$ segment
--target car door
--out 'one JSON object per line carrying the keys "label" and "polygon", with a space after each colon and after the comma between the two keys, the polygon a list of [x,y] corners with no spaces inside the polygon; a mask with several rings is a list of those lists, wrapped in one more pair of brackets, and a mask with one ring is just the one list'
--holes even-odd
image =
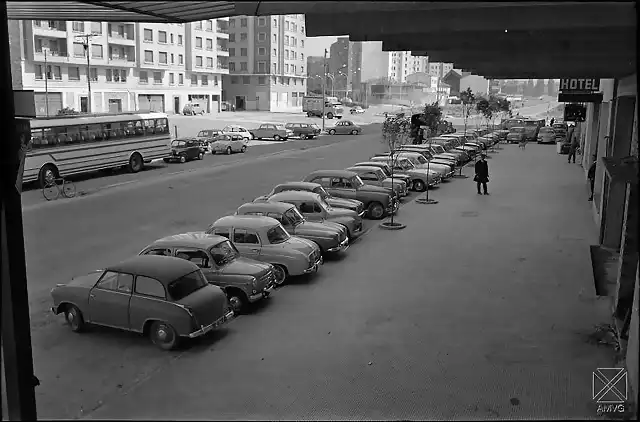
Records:
{"label": "car door", "polygon": [[259,260],[261,252],[261,246],[259,238],[255,231],[246,229],[233,228],[233,234],[232,241],[242,256],[253,259]]}
{"label": "car door", "polygon": [[198,155],[200,151],[200,147],[198,143],[192,140],[187,142],[187,151],[188,157],[191,159],[195,159]]}
{"label": "car door", "polygon": [[341,133],[344,134],[350,134],[353,129],[354,129],[354,124],[349,121],[344,121],[341,129]]}
{"label": "car door", "polygon": [[165,315],[167,303],[166,298],[166,291],[164,285],[159,281],[153,278],[137,275],[134,280],[133,293],[131,297],[129,312],[129,318],[131,330],[137,331],[141,331],[146,321],[150,319],[162,319]]}
{"label": "car door", "polygon": [[89,322],[99,325],[125,329],[129,329],[129,308],[132,292],[133,280],[134,276],[130,274],[108,271],[106,271],[90,292],[89,297],[88,315],[86,316]]}
{"label": "car door", "polygon": [[381,186],[382,184],[381,180],[379,178],[376,174],[377,173],[367,171],[360,174],[359,175],[361,179],[362,180],[367,184],[373,185],[376,186]]}
{"label": "car door", "polygon": [[304,217],[310,221],[322,221],[325,217],[323,208],[314,201],[310,200],[310,201],[301,202],[298,207],[299,211]]}
{"label": "car door", "polygon": [[357,199],[357,194],[356,189],[352,186],[351,181],[347,178],[342,177],[338,178],[332,178],[331,183],[332,188],[333,192],[331,194],[338,197],[349,199]]}
{"label": "car door", "polygon": [[251,139],[251,135],[248,129],[244,128],[245,127],[240,127],[239,130],[239,134],[242,138],[247,139]]}

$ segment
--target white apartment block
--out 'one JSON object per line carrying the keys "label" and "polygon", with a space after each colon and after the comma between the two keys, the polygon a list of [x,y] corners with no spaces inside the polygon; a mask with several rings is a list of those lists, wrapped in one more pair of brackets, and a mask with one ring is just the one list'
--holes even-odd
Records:
{"label": "white apartment block", "polygon": [[412,56],[410,51],[398,51],[394,52],[391,52],[388,71],[389,78],[398,82],[403,83],[407,81],[407,76],[415,73],[426,72],[429,65],[427,57]]}
{"label": "white apartment block", "polygon": [[229,102],[238,110],[287,111],[301,111],[302,99],[306,93],[306,66],[305,47],[306,35],[304,14],[264,16],[259,17],[247,16],[238,16],[229,18],[229,73],[224,77],[223,100]]}
{"label": "white apartment block", "polygon": [[61,108],[69,108],[82,112],[107,112],[150,111],[180,113],[187,102],[198,101],[205,111],[215,113],[220,110],[222,74],[227,74],[228,48],[227,18],[183,24],[157,24],[117,22],[38,21],[11,21],[10,38],[12,57],[12,73],[20,72],[19,78],[14,76],[14,89],[34,90],[37,115],[55,115]]}

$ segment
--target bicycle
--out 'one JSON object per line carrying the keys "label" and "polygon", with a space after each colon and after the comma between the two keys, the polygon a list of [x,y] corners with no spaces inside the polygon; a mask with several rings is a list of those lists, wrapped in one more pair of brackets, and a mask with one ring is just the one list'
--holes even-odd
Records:
{"label": "bicycle", "polygon": [[71,198],[75,197],[76,193],[76,188],[74,183],[61,177],[60,178],[50,179],[46,181],[45,185],[42,189],[43,195],[47,201],[56,200],[61,194],[67,198]]}

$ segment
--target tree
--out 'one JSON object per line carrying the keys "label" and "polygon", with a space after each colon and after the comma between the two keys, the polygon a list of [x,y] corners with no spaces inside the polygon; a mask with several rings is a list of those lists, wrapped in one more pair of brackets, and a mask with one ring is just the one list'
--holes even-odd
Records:
{"label": "tree", "polygon": [[476,109],[479,114],[484,118],[486,123],[488,128],[488,123],[491,118],[492,118],[493,114],[493,112],[491,104],[488,99],[484,98],[482,98],[477,101],[476,105]]}
{"label": "tree", "polygon": [[[399,155],[398,148],[406,144],[411,138],[411,124],[409,119],[403,114],[396,114],[398,115],[388,116],[384,121],[382,129],[382,140],[389,149],[390,157],[391,179],[393,186],[394,182],[394,168],[396,167]],[[390,225],[394,226],[394,214],[391,214],[391,221]]]}
{"label": "tree", "polygon": [[545,87],[544,80],[542,79],[538,79],[535,86],[534,92],[534,96],[537,97],[544,95],[545,91]]}
{"label": "tree", "polygon": [[547,95],[551,96],[555,96],[556,95],[555,86],[555,82],[553,79],[549,79],[547,85]]}
{"label": "tree", "polygon": [[467,129],[468,121],[476,101],[476,98],[469,86],[466,90],[460,93],[460,97],[462,108],[462,116],[464,124],[464,132],[466,133]]}
{"label": "tree", "polygon": [[438,127],[442,121],[442,110],[440,106],[435,102],[432,104],[427,104],[424,109],[423,114],[424,126],[426,126],[427,138],[430,138],[437,135]]}

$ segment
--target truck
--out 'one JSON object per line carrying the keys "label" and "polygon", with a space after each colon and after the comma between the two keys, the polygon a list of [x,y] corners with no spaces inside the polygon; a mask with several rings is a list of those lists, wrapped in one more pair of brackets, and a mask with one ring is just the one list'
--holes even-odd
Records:
{"label": "truck", "polygon": [[[306,112],[308,117],[315,116],[322,117],[323,112],[322,107],[323,98],[318,96],[304,96],[302,104],[303,112]],[[342,118],[343,112],[343,108],[339,104],[335,104],[325,99],[324,114],[328,119],[332,119],[335,117],[339,119]]]}

